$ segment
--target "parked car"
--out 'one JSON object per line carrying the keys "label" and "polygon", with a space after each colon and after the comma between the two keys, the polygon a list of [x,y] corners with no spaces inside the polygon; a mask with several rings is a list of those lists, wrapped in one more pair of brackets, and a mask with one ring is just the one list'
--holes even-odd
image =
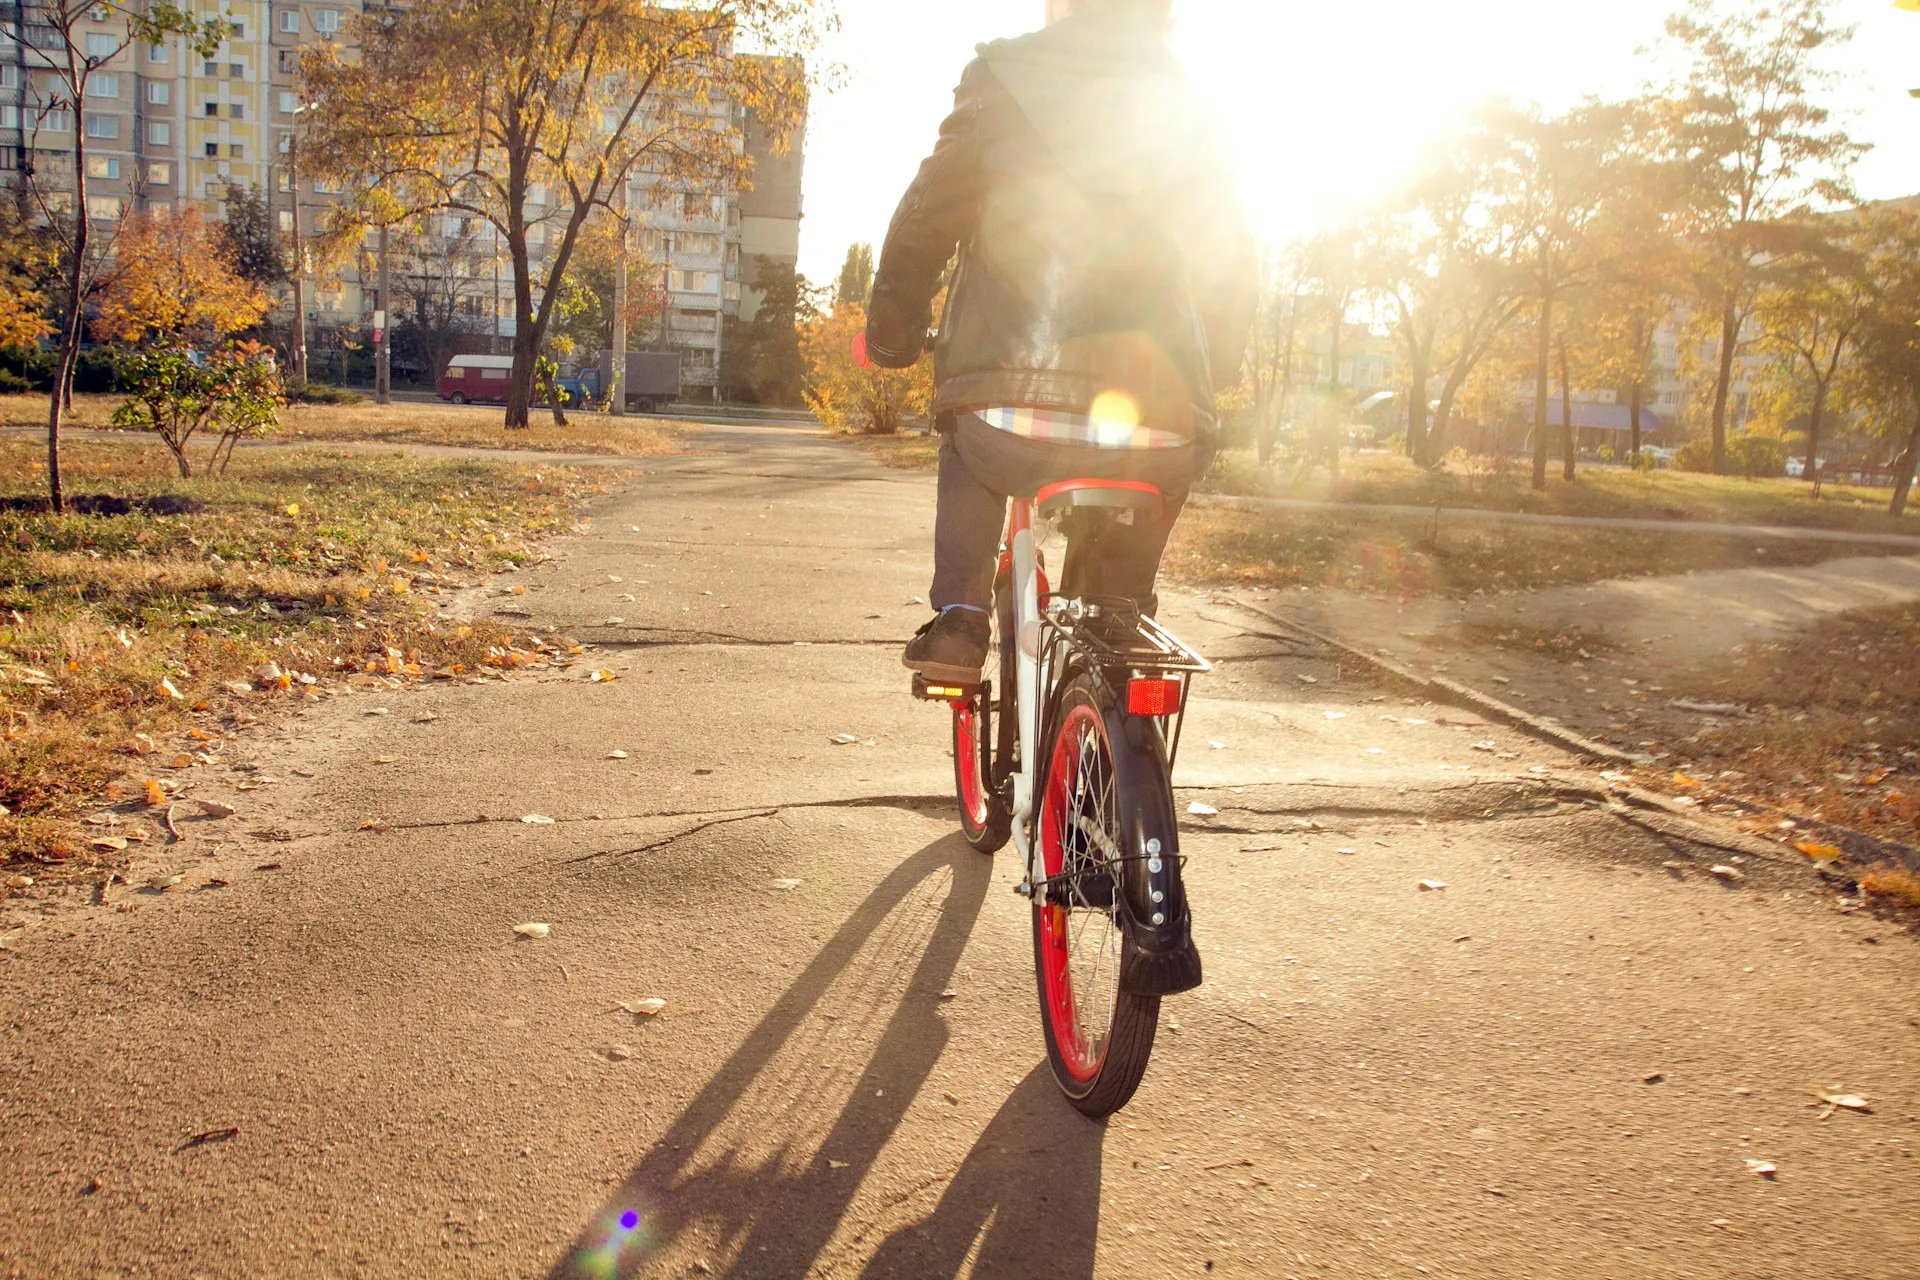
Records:
{"label": "parked car", "polygon": [[438,380],[436,391],[439,398],[456,404],[479,403],[506,403],[509,398],[513,360],[511,356],[459,355],[454,356]]}

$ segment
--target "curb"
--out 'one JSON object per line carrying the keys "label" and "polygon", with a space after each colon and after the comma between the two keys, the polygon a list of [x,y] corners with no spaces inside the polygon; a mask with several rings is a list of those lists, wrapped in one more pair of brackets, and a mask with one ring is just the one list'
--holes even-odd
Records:
{"label": "curb", "polygon": [[1282,618],[1268,610],[1230,596],[1223,598],[1231,605],[1256,614],[1304,638],[1349,655],[1399,680],[1436,695],[1436,700],[1464,706],[1587,758],[1618,764],[1651,764],[1651,757],[1626,751],[1594,740],[1451,679],[1420,674],[1398,662],[1373,653],[1299,623]]}

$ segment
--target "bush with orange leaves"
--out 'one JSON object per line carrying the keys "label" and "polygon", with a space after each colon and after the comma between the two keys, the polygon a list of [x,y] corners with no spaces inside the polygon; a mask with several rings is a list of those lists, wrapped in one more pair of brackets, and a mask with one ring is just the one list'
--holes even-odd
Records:
{"label": "bush with orange leaves", "polygon": [[864,308],[850,301],[838,304],[831,315],[813,324],[802,339],[802,352],[809,369],[808,401],[824,425],[836,431],[881,435],[896,434],[907,417],[929,413],[934,393],[932,361],[923,358],[913,369],[901,371],[856,365],[852,353],[853,338],[865,330],[867,318]]}

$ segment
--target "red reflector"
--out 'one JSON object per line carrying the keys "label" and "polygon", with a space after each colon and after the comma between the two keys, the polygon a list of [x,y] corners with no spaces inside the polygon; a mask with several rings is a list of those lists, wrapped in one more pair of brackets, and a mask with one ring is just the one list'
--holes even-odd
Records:
{"label": "red reflector", "polygon": [[1128,712],[1137,716],[1160,717],[1178,715],[1181,709],[1181,681],[1169,679],[1133,679],[1128,684]]}

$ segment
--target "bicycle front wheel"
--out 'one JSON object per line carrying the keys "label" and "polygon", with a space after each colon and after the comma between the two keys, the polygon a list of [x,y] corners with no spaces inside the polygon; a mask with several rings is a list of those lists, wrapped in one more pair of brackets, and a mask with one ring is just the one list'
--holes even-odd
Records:
{"label": "bicycle front wheel", "polygon": [[1047,883],[1035,894],[1033,928],[1039,1001],[1050,1062],[1058,1084],[1075,1107],[1090,1117],[1105,1117],[1129,1102],[1146,1071],[1157,1029],[1160,997],[1125,992],[1120,982],[1126,944],[1119,916],[1127,798],[1119,790],[1107,715],[1098,689],[1083,675],[1067,686],[1060,707],[1057,730],[1043,757],[1049,763],[1036,826]]}

